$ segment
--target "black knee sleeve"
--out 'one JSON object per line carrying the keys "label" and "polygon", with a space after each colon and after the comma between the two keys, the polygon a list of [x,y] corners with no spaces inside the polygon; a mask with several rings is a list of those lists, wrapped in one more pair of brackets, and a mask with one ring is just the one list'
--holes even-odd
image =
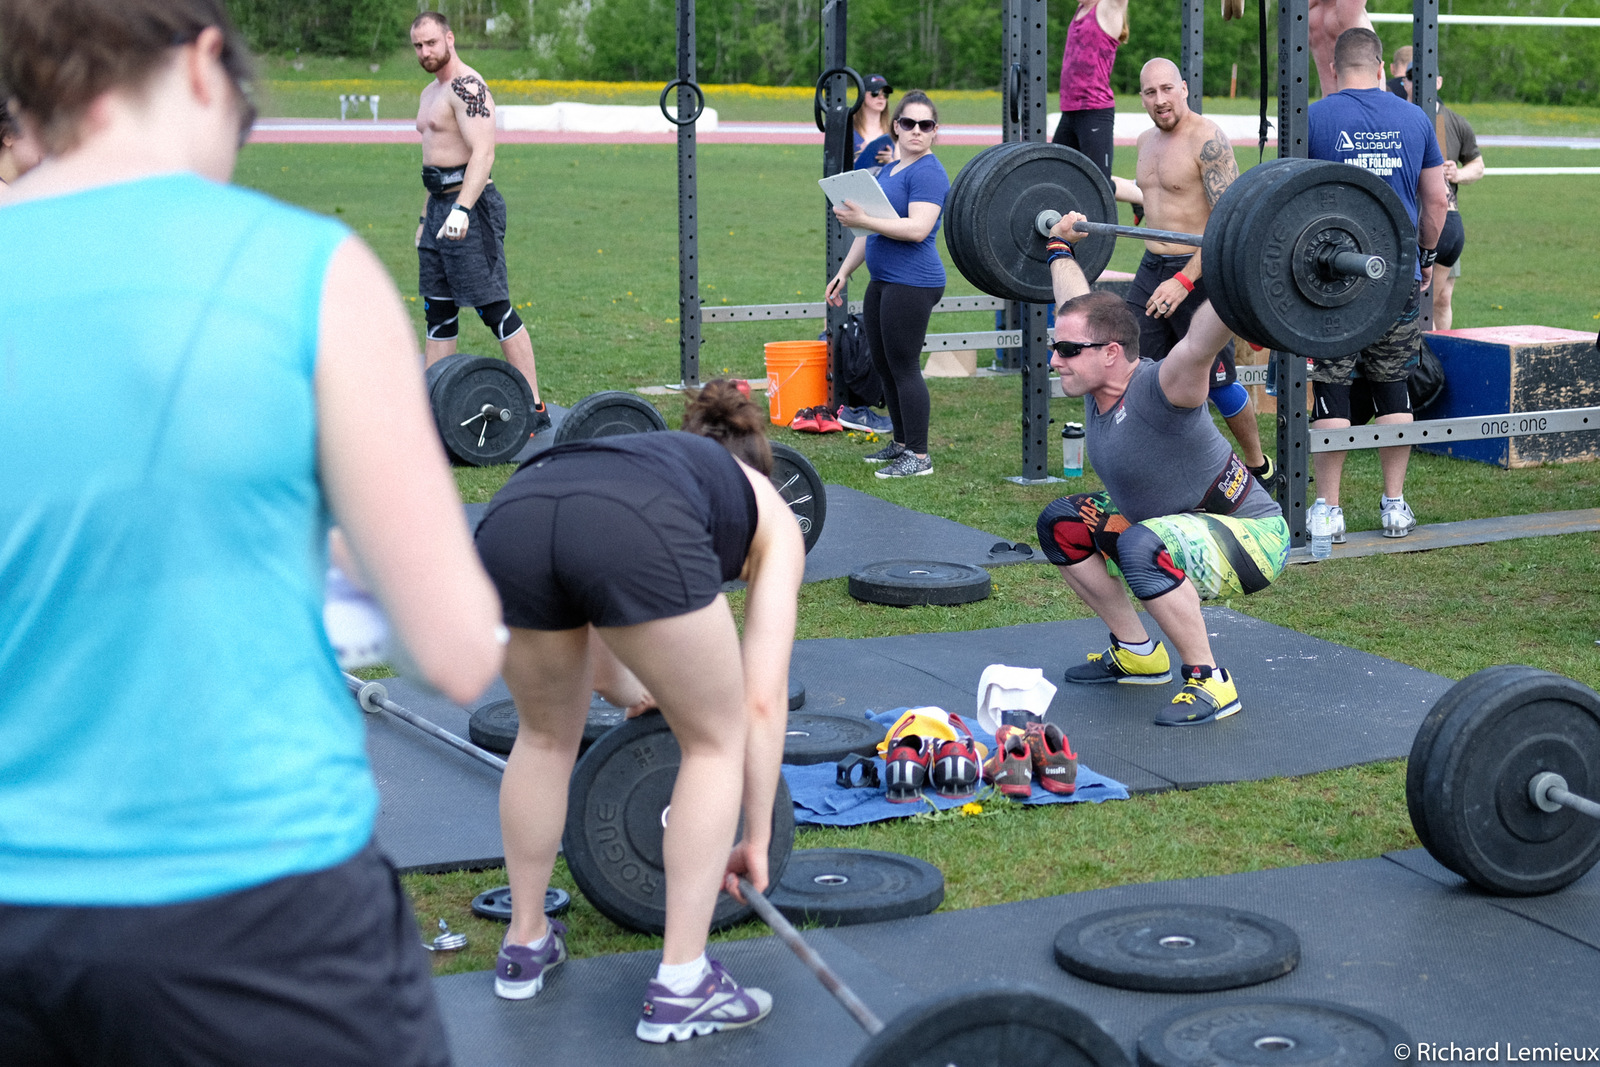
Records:
{"label": "black knee sleeve", "polygon": [[1118,562],[1124,578],[1134,596],[1141,601],[1155,599],[1178,588],[1188,576],[1175,562],[1162,539],[1150,527],[1134,524],[1122,533],[1118,542]]}
{"label": "black knee sleeve", "polygon": [[1079,510],[1082,494],[1057,499],[1045,508],[1037,520],[1036,530],[1040,545],[1046,558],[1054,565],[1072,565],[1082,562],[1095,554],[1096,548],[1092,533]]}
{"label": "black knee sleeve", "polygon": [[1332,419],[1350,420],[1351,406],[1351,384],[1347,381],[1339,383],[1312,382],[1314,399],[1313,420]]}
{"label": "black knee sleeve", "polygon": [[485,326],[496,336],[497,340],[503,342],[522,329],[524,324],[508,300],[500,300],[476,309]]}
{"label": "black knee sleeve", "polygon": [[457,339],[459,329],[459,310],[454,301],[448,298],[430,297],[425,295],[423,299],[428,341],[448,341]]}
{"label": "black knee sleeve", "polygon": [[1405,380],[1390,382],[1368,382],[1376,416],[1394,414],[1409,414],[1412,410],[1408,384]]}

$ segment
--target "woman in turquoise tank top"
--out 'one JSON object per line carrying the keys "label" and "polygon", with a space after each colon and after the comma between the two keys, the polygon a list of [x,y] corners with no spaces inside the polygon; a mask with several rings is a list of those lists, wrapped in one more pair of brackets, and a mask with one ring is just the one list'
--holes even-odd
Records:
{"label": "woman in turquoise tank top", "polygon": [[453,480],[431,423],[414,335],[393,283],[373,253],[339,224],[227,184],[251,117],[245,48],[217,0],[0,0],[0,74],[45,150],[45,161],[8,188],[0,213],[0,548],[0,842],[0,1064],[444,1064],[449,1058],[415,924],[392,868],[370,843],[377,800],[360,713],[345,689],[320,622],[328,526],[337,521],[422,680],[459,703],[475,698],[501,664],[498,600],[473,551]]}

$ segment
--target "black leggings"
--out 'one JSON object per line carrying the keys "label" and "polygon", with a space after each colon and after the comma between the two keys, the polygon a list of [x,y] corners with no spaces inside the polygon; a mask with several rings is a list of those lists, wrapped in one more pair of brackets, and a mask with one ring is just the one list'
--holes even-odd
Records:
{"label": "black leggings", "polygon": [[920,357],[932,309],[942,297],[943,287],[921,287],[871,280],[864,295],[863,322],[873,364],[885,388],[886,403],[894,428],[894,439],[916,454],[927,454],[930,411],[929,393],[922,373]]}
{"label": "black leggings", "polygon": [[1052,138],[1053,142],[1077,150],[1086,156],[1103,172],[1107,179],[1111,180],[1114,149],[1113,133],[1115,108],[1101,109],[1063,112]]}

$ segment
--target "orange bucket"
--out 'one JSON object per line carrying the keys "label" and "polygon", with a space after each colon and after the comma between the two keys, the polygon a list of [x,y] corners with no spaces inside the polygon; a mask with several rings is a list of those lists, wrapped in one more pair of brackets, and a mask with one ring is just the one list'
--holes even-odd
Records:
{"label": "orange bucket", "polygon": [[827,405],[828,399],[828,344],[821,340],[767,342],[764,347],[767,372],[767,394],[771,423],[787,426],[802,408]]}

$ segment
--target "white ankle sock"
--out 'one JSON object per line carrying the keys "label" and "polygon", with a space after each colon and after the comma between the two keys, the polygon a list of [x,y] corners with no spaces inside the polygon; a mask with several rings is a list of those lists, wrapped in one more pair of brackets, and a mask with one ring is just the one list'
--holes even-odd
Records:
{"label": "white ankle sock", "polygon": [[553,931],[553,927],[547,926],[546,934],[539,938],[533,941],[525,943],[525,947],[531,948],[536,951],[544,949],[548,944]]}
{"label": "white ankle sock", "polygon": [[1148,638],[1144,641],[1139,643],[1132,643],[1122,642],[1119,638],[1118,642],[1124,649],[1138,655],[1148,655],[1154,652],[1156,644],[1155,639]]}
{"label": "white ankle sock", "polygon": [[670,965],[663,963],[658,966],[656,981],[666,986],[678,995],[686,995],[692,992],[709,971],[709,964],[703,952],[697,959],[684,964]]}

